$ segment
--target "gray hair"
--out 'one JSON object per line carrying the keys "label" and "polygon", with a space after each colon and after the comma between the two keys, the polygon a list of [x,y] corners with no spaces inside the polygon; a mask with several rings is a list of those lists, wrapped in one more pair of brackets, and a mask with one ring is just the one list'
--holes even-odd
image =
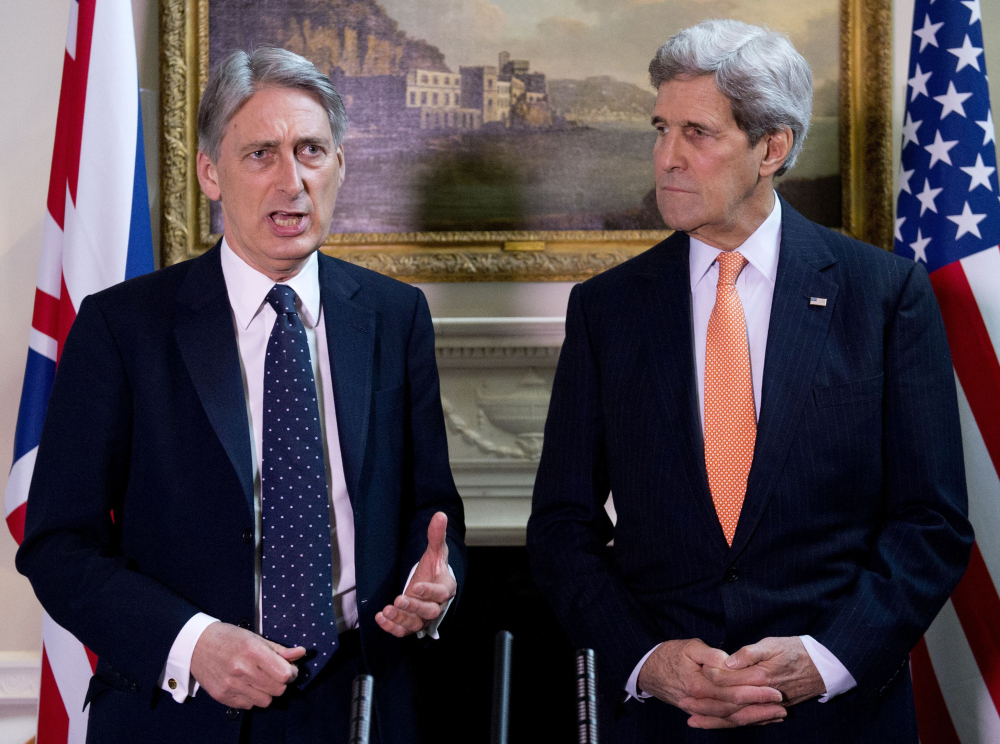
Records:
{"label": "gray hair", "polygon": [[295,53],[275,47],[260,47],[249,52],[235,51],[226,56],[209,78],[199,106],[197,124],[199,151],[206,153],[212,161],[218,162],[223,137],[229,122],[252,95],[262,88],[271,86],[298,89],[314,95],[326,111],[336,146],[341,144],[347,128],[347,114],[341,97],[325,74],[320,73],[310,61]]}
{"label": "gray hair", "polygon": [[651,83],[656,90],[661,84],[679,77],[695,77],[714,74],[717,88],[730,102],[737,125],[746,133],[752,148],[765,136],[789,127],[793,134],[793,143],[785,162],[775,175],[782,175],[793,166],[802,148],[809,129],[812,106],[812,75],[808,62],[798,53],[785,35],[760,27],[733,20],[709,20],[678,32],[662,45],[649,65]]}

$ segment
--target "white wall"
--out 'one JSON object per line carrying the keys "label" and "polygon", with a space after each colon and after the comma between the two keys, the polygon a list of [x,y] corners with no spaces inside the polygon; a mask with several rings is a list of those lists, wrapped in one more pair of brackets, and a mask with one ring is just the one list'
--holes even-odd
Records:
{"label": "white wall", "polygon": [[[38,266],[68,19],[71,0],[33,0],[29,2],[0,2],[0,140],[3,144],[3,157],[0,166],[0,319],[0,454],[0,470],[6,475],[12,461],[14,430],[26,357],[36,274]],[[40,648],[41,610],[28,584],[14,569],[15,544],[4,524],[0,526],[0,675],[36,658]],[[133,0],[149,173],[152,188],[158,179],[155,105],[158,97],[157,0]],[[0,744],[23,744],[33,733],[33,719],[22,703],[0,698]],[[151,187],[155,226],[158,222],[158,197]]]}

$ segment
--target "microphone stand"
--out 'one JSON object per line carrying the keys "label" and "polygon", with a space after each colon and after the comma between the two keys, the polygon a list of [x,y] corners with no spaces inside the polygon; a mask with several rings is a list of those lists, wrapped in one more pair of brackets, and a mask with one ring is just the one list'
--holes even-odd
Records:
{"label": "microphone stand", "polygon": [[576,652],[576,674],[578,737],[579,744],[599,744],[597,701],[597,681],[596,658],[594,649],[581,649]]}
{"label": "microphone stand", "polygon": [[373,691],[374,681],[372,675],[358,675],[354,680],[352,686],[351,717],[348,744],[369,744],[371,724]]}
{"label": "microphone stand", "polygon": [[511,670],[511,664],[513,635],[507,631],[501,631],[496,635],[495,644],[493,693],[491,737],[490,744],[508,744]]}

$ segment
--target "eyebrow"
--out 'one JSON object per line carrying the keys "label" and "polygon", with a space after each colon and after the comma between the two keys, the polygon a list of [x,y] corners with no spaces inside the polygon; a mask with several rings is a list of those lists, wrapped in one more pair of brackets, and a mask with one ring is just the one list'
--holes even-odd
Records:
{"label": "eyebrow", "polygon": [[[679,123],[680,128],[694,128],[712,132],[718,131],[717,128],[704,123],[688,120],[686,120]],[[652,127],[660,124],[667,124],[666,120],[659,116],[653,116],[651,120]]]}
{"label": "eyebrow", "polygon": [[319,145],[327,147],[331,144],[332,140],[329,138],[318,136],[316,137],[306,137],[300,140],[296,144],[297,146],[308,145]]}
{"label": "eyebrow", "polygon": [[[241,153],[247,154],[261,150],[279,147],[280,143],[275,140],[266,140],[262,141],[256,141],[249,143],[242,148]],[[301,139],[296,142],[296,147],[307,145],[319,145],[329,147],[333,140],[321,136],[315,137],[310,136]]]}
{"label": "eyebrow", "polygon": [[242,148],[241,152],[245,154],[254,152],[261,150],[275,147],[278,145],[277,141],[269,140],[271,141],[257,141],[249,143]]}

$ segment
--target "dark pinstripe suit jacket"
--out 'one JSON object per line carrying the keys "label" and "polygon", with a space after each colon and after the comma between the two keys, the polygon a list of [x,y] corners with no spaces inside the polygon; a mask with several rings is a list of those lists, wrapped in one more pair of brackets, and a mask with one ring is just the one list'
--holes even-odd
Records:
{"label": "dark pinstripe suit jacket", "polygon": [[[575,644],[597,650],[600,672],[605,742],[751,741],[798,742],[917,741],[907,656],[964,572],[972,543],[953,372],[940,314],[924,267],[820,227],[783,203],[782,240],[769,329],[758,434],[743,510],[732,546],[728,547],[714,510],[705,471],[697,403],[686,234],[677,233],[649,251],[574,288],[569,301],[566,338],[556,375],[528,533],[533,572]],[[823,705],[814,700],[796,706],[784,723],[720,733],[689,730],[683,712],[657,701],[616,706],[631,670],[648,650],[665,639],[700,638],[729,652],[766,637],[811,634],[835,654],[859,683],[855,690]],[[613,527],[603,508],[611,491],[618,523]],[[826,307],[810,305],[809,297],[826,297]]]}

